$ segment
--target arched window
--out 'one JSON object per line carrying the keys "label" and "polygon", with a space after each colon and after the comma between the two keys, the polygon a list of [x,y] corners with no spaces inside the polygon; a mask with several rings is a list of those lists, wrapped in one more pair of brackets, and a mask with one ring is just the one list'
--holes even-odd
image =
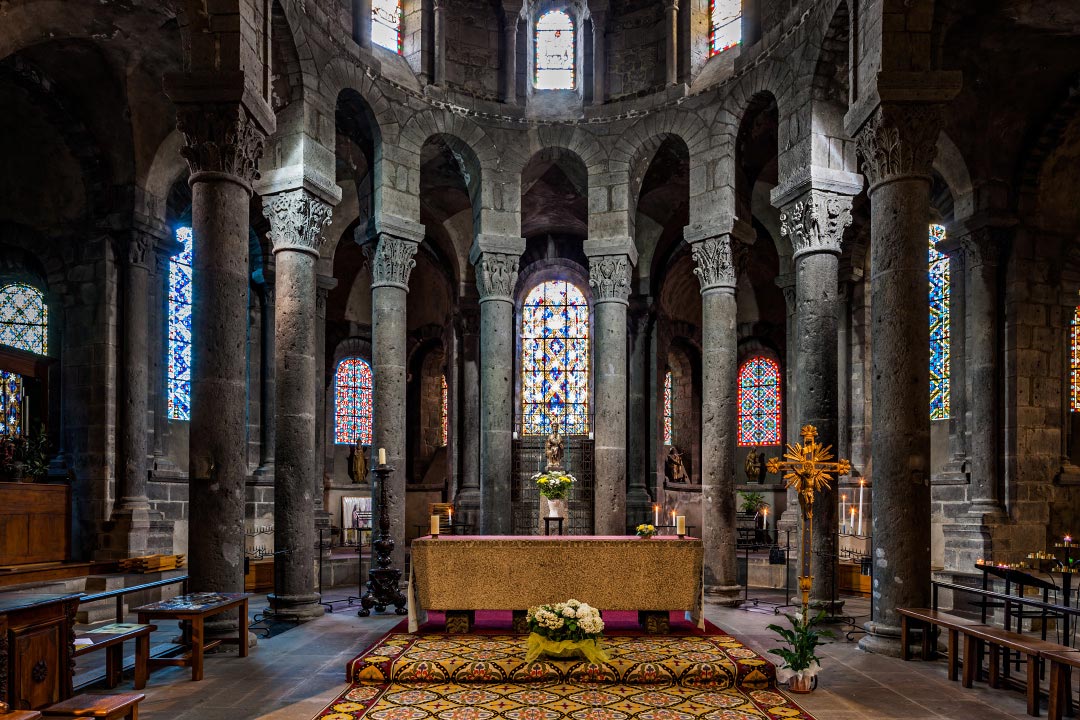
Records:
{"label": "arched window", "polygon": [[1070,405],[1072,412],[1080,413],[1080,307],[1077,307],[1074,313],[1071,325],[1071,382]]}
{"label": "arched window", "polygon": [[372,371],[368,361],[358,357],[350,357],[339,361],[335,374],[335,444],[355,445],[358,439],[362,445],[370,446],[372,441],[373,399],[372,389],[373,383]]}
{"label": "arched window", "polygon": [[440,415],[441,439],[441,445],[445,447],[448,443],[448,386],[446,376],[442,374],[441,378]]}
{"label": "arched window", "polygon": [[573,21],[565,11],[554,10],[541,15],[537,22],[535,33],[535,73],[534,84],[537,89],[575,89],[576,46]]}
{"label": "arched window", "polygon": [[742,0],[710,0],[710,56],[716,55],[739,44],[741,40],[741,32]]}
{"label": "arched window", "polygon": [[47,305],[42,292],[31,286],[20,283],[13,283],[0,288],[0,343],[40,355],[47,354],[47,332],[48,320]]}
{"label": "arched window", "polygon": [[741,367],[738,374],[738,445],[743,446],[776,445],[781,444],[781,407],[780,370],[778,363],[766,357],[756,357],[746,361]]}
{"label": "arched window", "polygon": [[664,435],[664,445],[673,445],[674,436],[673,421],[674,417],[673,408],[673,376],[671,371],[667,371],[665,375],[663,401]]}
{"label": "arched window", "polygon": [[402,0],[372,0],[372,42],[394,52],[401,54],[403,50],[403,35],[402,31],[403,15]]}
{"label": "arched window", "polygon": [[0,435],[11,436],[22,434],[26,434],[27,428],[24,427],[23,418],[25,397],[23,380],[22,376],[16,373],[7,371],[0,371]]}
{"label": "arched window", "polygon": [[563,281],[549,281],[536,286],[527,296],[522,311],[521,348],[523,435],[549,435],[557,426],[563,435],[581,435],[589,432],[589,307],[581,290],[571,283]]}
{"label": "arched window", "polygon": [[170,259],[168,333],[169,338],[168,355],[167,393],[168,401],[168,418],[176,420],[190,420],[191,397],[192,297],[193,263],[193,235],[191,227],[178,227],[175,232],[176,239],[182,246],[182,250]]}
{"label": "arched window", "polygon": [[950,269],[948,256],[937,251],[936,244],[946,238],[945,226],[935,224],[930,226],[929,241],[929,313],[930,335],[930,420],[948,419],[950,415]]}

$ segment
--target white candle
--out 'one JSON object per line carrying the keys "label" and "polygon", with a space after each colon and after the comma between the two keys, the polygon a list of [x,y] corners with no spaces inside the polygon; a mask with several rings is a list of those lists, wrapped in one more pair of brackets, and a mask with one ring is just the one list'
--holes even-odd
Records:
{"label": "white candle", "polygon": [[677,516],[676,521],[676,528],[677,534],[681,536],[686,534],[686,521],[685,516]]}
{"label": "white candle", "polygon": [[659,525],[659,519],[658,521],[659,513],[659,505],[654,504],[654,521],[653,525],[655,527]]}
{"label": "white candle", "polygon": [[842,499],[841,506],[840,521],[842,528],[847,513],[846,510],[846,494],[841,494],[841,501]]}
{"label": "white candle", "polygon": [[438,536],[440,532],[440,519],[438,515],[432,515],[430,518],[430,534],[433,536]]}
{"label": "white candle", "polygon": [[768,530],[768,506],[763,507],[763,529]]}
{"label": "white candle", "polygon": [[[853,532],[855,527],[855,522],[856,508],[851,506],[850,510],[851,520],[850,527]],[[861,517],[860,519],[860,525],[861,523]]]}
{"label": "white candle", "polygon": [[448,525],[452,526],[453,522],[452,521],[452,508],[448,508]]}
{"label": "white candle", "polygon": [[378,453],[378,461],[379,465],[386,465],[386,453],[385,448],[379,448]]}
{"label": "white candle", "polygon": [[864,504],[865,479],[860,479],[860,488],[858,509],[859,511],[859,518],[858,535],[862,537],[862,520]]}
{"label": "white candle", "polygon": [[676,510],[673,509],[671,512],[672,521],[671,525],[675,525],[676,519]]}

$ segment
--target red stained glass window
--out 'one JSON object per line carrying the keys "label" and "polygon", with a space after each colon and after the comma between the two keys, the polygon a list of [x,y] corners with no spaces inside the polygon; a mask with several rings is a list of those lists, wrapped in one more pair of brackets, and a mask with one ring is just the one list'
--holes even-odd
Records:
{"label": "red stained glass window", "polygon": [[372,370],[367,361],[358,357],[351,357],[340,360],[335,373],[335,443],[353,445],[359,440],[362,445],[370,446],[372,439],[373,398],[372,393]]}
{"label": "red stained glass window", "polygon": [[738,374],[738,445],[743,446],[778,445],[781,443],[782,410],[781,400],[780,367],[775,361],[765,357],[755,357],[745,362],[741,367]]}

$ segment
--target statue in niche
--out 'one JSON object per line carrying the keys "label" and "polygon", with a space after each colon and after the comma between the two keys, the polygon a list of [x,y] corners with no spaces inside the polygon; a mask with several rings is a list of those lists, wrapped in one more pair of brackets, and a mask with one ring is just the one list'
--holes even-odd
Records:
{"label": "statue in niche", "polygon": [[665,472],[668,482],[675,483],[690,483],[690,478],[685,468],[681,453],[675,445],[670,445],[668,451],[668,455],[665,461]]}
{"label": "statue in niche", "polygon": [[563,469],[564,447],[564,439],[559,433],[557,425],[554,430],[547,438],[545,442],[545,452],[547,460],[547,471],[558,471]]}
{"label": "statue in niche", "polygon": [[752,447],[744,460],[744,468],[748,482],[760,484],[764,482],[764,477],[766,473],[766,461],[764,453],[759,453],[757,447]]}
{"label": "statue in niche", "polygon": [[355,484],[367,484],[368,480],[368,463],[364,448],[358,438],[350,454],[350,474],[351,478]]}

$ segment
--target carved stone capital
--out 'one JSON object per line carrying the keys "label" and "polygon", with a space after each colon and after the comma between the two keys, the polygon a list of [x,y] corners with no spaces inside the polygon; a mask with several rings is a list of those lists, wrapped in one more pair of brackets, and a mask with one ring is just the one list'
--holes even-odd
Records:
{"label": "carved stone capital", "polygon": [[476,284],[482,302],[489,300],[499,300],[512,301],[512,294],[517,282],[520,257],[515,255],[499,253],[482,252],[475,262]]}
{"label": "carved stone capital", "polygon": [[251,183],[259,178],[258,164],[263,153],[266,135],[263,130],[242,104],[234,102],[210,102],[206,103],[177,103],[177,128],[184,137],[185,143],[180,152],[187,161],[194,180],[199,173],[219,173],[231,176],[250,190]]}
{"label": "carved stone capital", "polygon": [[594,290],[596,303],[611,302],[618,302],[627,305],[630,292],[630,266],[629,259],[624,255],[603,255],[590,257],[590,273],[589,284]]}
{"label": "carved stone capital", "polygon": [[907,176],[929,177],[936,152],[936,144],[942,123],[940,105],[880,105],[857,134],[857,149],[862,161],[862,167],[869,180],[871,191],[879,184]]}
{"label": "carved stone capital", "polygon": [[133,230],[127,245],[126,252],[129,265],[150,271],[152,259],[153,261],[152,251],[157,242],[157,238],[145,231]]}
{"label": "carved stone capital", "polygon": [[379,233],[377,240],[364,246],[364,251],[367,256],[372,275],[372,288],[383,287],[396,287],[407,291],[411,271],[416,265],[415,254],[419,244],[411,240],[399,238],[387,233]]}
{"label": "carved stone capital", "polygon": [[733,240],[730,234],[725,234],[717,237],[709,238],[693,244],[691,249],[693,258],[697,266],[693,271],[700,281],[702,295],[714,290],[725,288],[735,289],[737,273],[732,251]]}
{"label": "carved stone capital", "polygon": [[323,228],[332,222],[332,207],[306,190],[298,189],[263,198],[263,213],[271,225],[268,234],[274,253],[286,251],[298,251],[318,257],[322,246],[325,240],[322,235]]}
{"label": "carved stone capital", "polygon": [[781,235],[790,238],[794,252],[794,258],[813,253],[841,254],[843,234],[852,221],[851,211],[852,203],[851,196],[816,190],[811,190],[796,201],[785,207],[781,213]]}

